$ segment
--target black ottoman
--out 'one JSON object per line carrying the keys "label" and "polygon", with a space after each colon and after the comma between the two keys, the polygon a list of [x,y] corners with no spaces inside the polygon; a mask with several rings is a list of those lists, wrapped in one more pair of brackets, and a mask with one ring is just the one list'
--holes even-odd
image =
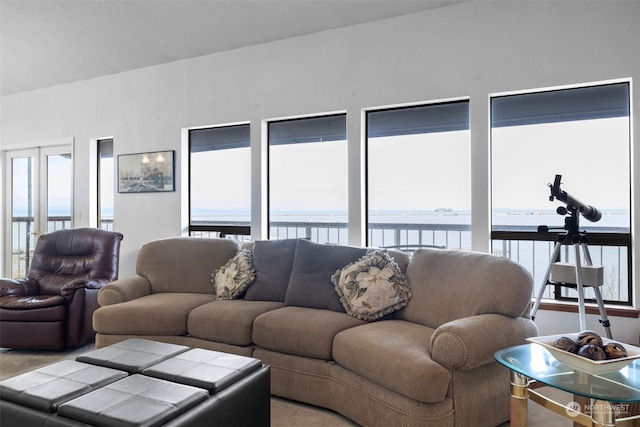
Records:
{"label": "black ottoman", "polygon": [[62,417],[96,426],[106,427],[119,426],[138,426],[153,427],[160,426],[182,414],[209,398],[207,391],[199,388],[177,384],[141,375],[134,375],[107,385],[63,404],[58,408],[58,414]]}
{"label": "black ottoman", "polygon": [[58,410],[59,406],[77,397],[126,377],[126,372],[74,361],[62,361],[0,382],[0,423],[3,427],[10,426],[44,425],[47,419]]}
{"label": "black ottoman", "polygon": [[50,427],[77,426],[149,426],[266,427],[270,426],[270,368],[253,358],[138,339],[132,339],[79,356],[75,361],[62,362],[0,382],[0,423],[2,427],[43,426]]}
{"label": "black ottoman", "polygon": [[[211,398],[199,408],[204,411],[198,425],[209,426],[239,426],[254,427],[270,425],[270,368],[263,365],[258,359],[202,349],[192,349],[143,370],[143,375],[164,379],[172,382],[199,387],[209,391]],[[193,423],[196,411],[191,411],[186,414]],[[176,424],[183,421],[176,419]]]}
{"label": "black ottoman", "polygon": [[189,347],[184,346],[158,342],[142,339],[133,338],[99,349],[91,351],[76,358],[77,361],[126,371],[132,374],[141,372],[148,367],[181,353],[189,350]]}

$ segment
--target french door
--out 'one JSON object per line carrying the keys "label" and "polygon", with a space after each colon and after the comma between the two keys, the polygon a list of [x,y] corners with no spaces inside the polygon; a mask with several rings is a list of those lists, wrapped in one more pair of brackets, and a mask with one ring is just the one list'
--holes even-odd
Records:
{"label": "french door", "polygon": [[6,230],[7,236],[4,249],[9,258],[8,262],[10,278],[26,277],[38,236],[55,230],[72,228],[72,180],[73,166],[71,145],[63,145],[11,151],[7,151],[5,156],[6,186],[6,216],[10,222],[10,227]]}

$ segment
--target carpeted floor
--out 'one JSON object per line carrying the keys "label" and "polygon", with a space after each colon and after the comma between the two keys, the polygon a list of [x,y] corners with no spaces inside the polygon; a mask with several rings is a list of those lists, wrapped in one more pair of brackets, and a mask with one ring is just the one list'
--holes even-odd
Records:
{"label": "carpeted floor", "polygon": [[[272,396],[271,403],[271,426],[276,427],[358,427],[356,424],[336,413],[328,410]],[[0,349],[0,380],[4,379],[66,359],[74,359],[79,355],[87,352],[93,349],[93,344],[89,344],[83,347],[63,352],[45,351]],[[573,426],[573,422],[550,411],[545,410],[534,403],[530,403],[528,411],[529,426],[535,427],[540,426]],[[560,403],[566,404],[574,400],[570,394],[546,387],[537,389]],[[498,427],[509,427],[508,422]]]}

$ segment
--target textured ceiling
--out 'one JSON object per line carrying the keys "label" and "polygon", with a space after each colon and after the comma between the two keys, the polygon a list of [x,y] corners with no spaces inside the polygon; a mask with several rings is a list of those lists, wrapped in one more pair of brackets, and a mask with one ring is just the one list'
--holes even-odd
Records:
{"label": "textured ceiling", "polygon": [[288,0],[273,1],[263,0],[244,1],[209,0],[205,1],[183,0],[162,1],[138,0],[89,0],[77,1],[55,0],[44,1],[0,0],[0,96],[68,83],[238,48],[432,9],[464,2],[456,0]]}

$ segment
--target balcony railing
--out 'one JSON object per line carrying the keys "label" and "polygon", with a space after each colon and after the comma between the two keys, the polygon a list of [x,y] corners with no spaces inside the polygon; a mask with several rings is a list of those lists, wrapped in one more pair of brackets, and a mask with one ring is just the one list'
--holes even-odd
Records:
{"label": "balcony railing", "polygon": [[[628,229],[620,228],[591,227],[587,234],[588,248],[593,264],[603,266],[604,270],[604,283],[600,290],[606,303],[631,305],[632,288],[631,271],[631,236]],[[517,231],[500,230],[497,226],[492,233],[492,253],[512,259],[525,267],[532,273],[534,281],[534,295],[537,295],[543,283],[547,269],[551,260],[558,234],[554,233],[541,233],[527,230]],[[544,294],[545,298],[552,299],[573,301],[577,300],[577,291],[566,287],[558,286],[547,286]],[[560,252],[561,261],[575,263],[575,251],[571,245],[563,245]],[[594,302],[594,296],[588,287],[585,292],[587,301]]]}
{"label": "balcony railing", "polygon": [[[471,235],[470,226],[466,224],[427,224],[371,223],[367,232],[369,246],[412,250],[422,247],[434,247],[463,250],[471,250]],[[629,233],[604,233],[599,231],[589,236],[591,257],[595,265],[604,265],[605,281],[602,291],[606,302],[631,305],[631,276],[630,267],[631,241]],[[494,231],[492,253],[515,260],[529,270],[534,278],[534,296],[539,288],[553,251],[556,234],[551,233],[519,232],[514,233]],[[306,238],[318,243],[348,244],[347,224],[342,222],[271,222],[270,227],[271,239]],[[35,237],[32,233],[33,219],[26,217],[13,217],[13,235],[14,239],[12,277],[25,277],[35,244]],[[246,241],[250,241],[250,226],[245,222],[228,222],[217,224],[209,222],[191,225],[189,235],[204,237],[223,237]],[[49,217],[49,231],[71,227],[71,217]],[[548,287],[545,297],[553,299],[573,299],[575,291],[563,289],[563,293],[557,292],[552,287]],[[101,222],[101,228],[113,230],[113,220],[107,218]],[[573,251],[567,249],[564,253],[570,259]]]}
{"label": "balcony railing", "polygon": [[[368,231],[368,241],[370,246],[412,250],[422,247],[436,247],[463,250],[471,250],[471,233],[469,224],[413,224],[391,223],[370,223]],[[589,248],[594,264],[603,265],[606,277],[602,291],[606,302],[631,305],[630,254],[631,241],[629,232],[602,228],[595,230],[590,240],[594,244]],[[531,272],[534,278],[534,297],[537,293],[553,252],[556,234],[551,233],[543,234],[530,231],[513,233],[500,232],[492,234],[493,250],[494,254],[509,258],[521,264]],[[328,242],[347,245],[347,224],[338,222],[333,223],[317,222],[272,222],[270,226],[271,239],[306,238],[319,243]],[[191,235],[206,237],[227,237],[245,241],[249,240],[250,229],[246,222],[238,223],[227,222],[217,225],[210,223],[199,223],[191,227]],[[562,292],[547,286],[546,298],[565,300],[573,300],[576,296],[574,290],[563,288]],[[568,250],[562,251],[570,261],[572,251]],[[238,226],[242,226],[242,231],[239,235],[234,233]]]}

